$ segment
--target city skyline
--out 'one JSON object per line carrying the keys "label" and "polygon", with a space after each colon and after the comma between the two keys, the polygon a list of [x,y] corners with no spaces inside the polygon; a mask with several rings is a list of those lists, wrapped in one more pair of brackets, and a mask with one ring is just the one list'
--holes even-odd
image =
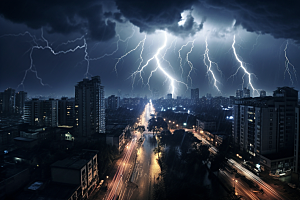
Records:
{"label": "city skyline", "polygon": [[[171,4],[148,1],[139,4],[133,1],[110,1],[66,3],[62,5],[58,3],[30,3],[30,9],[26,9],[22,2],[18,4],[5,3],[1,4],[0,15],[0,23],[3,28],[0,31],[0,91],[10,87],[17,91],[24,90],[31,96],[39,95],[56,97],[61,96],[74,97],[74,85],[85,77],[100,76],[107,96],[118,95],[118,90],[123,94],[138,94],[142,97],[150,97],[157,92],[161,97],[171,92],[174,96],[190,96],[190,89],[199,88],[200,97],[210,92],[213,96],[234,96],[236,89],[250,88],[251,96],[259,96],[260,90],[264,90],[269,94],[277,87],[289,86],[299,90],[298,75],[298,67],[300,63],[299,52],[299,29],[297,11],[293,5],[288,5],[282,1],[270,2],[238,2],[232,1],[225,3],[217,1],[175,1]],[[51,18],[51,13],[41,13],[43,6],[56,13],[62,20]],[[16,5],[16,9],[10,8]],[[58,6],[61,10],[57,11]]]}

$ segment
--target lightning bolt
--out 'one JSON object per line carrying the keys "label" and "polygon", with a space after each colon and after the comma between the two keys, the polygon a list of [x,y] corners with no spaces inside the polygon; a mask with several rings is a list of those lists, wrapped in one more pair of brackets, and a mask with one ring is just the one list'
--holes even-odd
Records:
{"label": "lightning bolt", "polygon": [[258,45],[258,38],[260,37],[260,33],[259,35],[257,35],[255,43],[254,43],[250,52],[249,55],[251,54],[255,47],[256,46]]}
{"label": "lightning bolt", "polygon": [[145,38],[138,43],[136,47],[132,49],[117,59],[117,61],[114,68],[115,68],[115,71],[117,75],[117,66],[120,61],[121,60],[128,55],[137,49],[140,45],[144,43],[146,39],[146,35],[145,34]]}
{"label": "lightning bolt", "polygon": [[123,42],[124,43],[129,41],[129,38],[130,40],[133,36],[135,32],[136,31],[132,28],[133,31],[132,34],[123,40],[121,38],[119,34],[118,34],[115,36],[119,39],[115,42],[116,44],[116,48],[113,52],[109,53],[105,53],[105,54],[99,57],[93,58],[88,59],[91,61],[99,60],[105,57],[111,56],[115,54],[119,49],[119,42]]}
{"label": "lightning bolt", "polygon": [[[21,82],[18,86],[18,88],[22,85],[24,90],[24,82],[26,79],[28,72],[33,72],[38,80],[39,80],[41,85],[44,86],[46,85],[49,86],[48,84],[44,84],[42,78],[38,76],[38,73],[34,64],[33,54],[34,50],[39,49],[43,50],[48,49],[53,55],[66,54],[72,52],[74,52],[79,49],[85,49],[85,57],[84,57],[87,62],[87,70],[85,75],[87,75],[88,74],[89,64],[87,49],[87,44],[85,39],[84,36],[81,37],[74,40],[68,41],[65,43],[60,44],[64,45],[78,41],[83,39],[83,45],[79,46],[76,46],[76,47],[72,49],[72,48],[65,51],[55,51],[49,44],[48,40],[44,37],[43,33],[43,29],[41,29],[41,38],[43,39],[37,39],[34,34],[33,36],[30,32],[27,31],[23,33],[15,34],[6,34],[1,36],[1,37],[12,36],[16,37],[21,36],[29,35],[31,38],[34,45],[29,49],[29,52],[30,64],[29,68],[25,70],[25,73]],[[47,45],[41,45],[37,42],[40,41],[46,44]]]}
{"label": "lightning bolt", "polygon": [[251,75],[252,75],[256,76],[253,74],[248,72],[246,68],[244,67],[243,63],[239,58],[239,57],[236,52],[235,45],[234,47],[235,43],[235,36],[234,34],[233,40],[232,47],[234,54],[234,55],[236,59],[240,64],[240,66],[237,70],[232,76],[235,76],[239,70],[240,69],[242,68],[244,72],[244,74],[242,78],[243,80],[243,85],[244,83],[244,76],[247,75],[248,77],[248,85],[252,88],[253,94],[254,97],[256,91],[259,96],[259,93],[257,89],[255,89],[251,81]]}
{"label": "lightning bolt", "polygon": [[[207,68],[207,74],[209,74],[210,73],[212,77],[214,82],[214,86],[218,91],[219,92],[221,93],[220,89],[218,88],[217,83],[219,83],[219,82],[216,78],[213,71],[212,70],[212,65],[215,65],[217,67],[218,71],[220,71],[217,63],[214,62],[210,60],[209,55],[209,51],[208,47],[207,38],[205,39],[206,47],[206,48],[204,56],[203,61]],[[209,63],[208,65],[206,62],[206,58]]]}
{"label": "lightning bolt", "polygon": [[157,72],[159,70],[165,75],[167,80],[169,80],[170,83],[169,88],[172,94],[174,95],[175,91],[175,83],[180,83],[184,85],[188,88],[187,84],[181,81],[179,81],[174,78],[161,66],[160,59],[167,61],[168,64],[172,67],[169,61],[168,61],[164,58],[167,50],[171,48],[171,46],[167,49],[163,55],[161,55],[161,51],[166,48],[167,44],[167,35],[165,31],[164,32],[164,42],[162,46],[158,48],[155,54],[145,62],[145,64],[141,66],[141,65],[143,61],[142,54],[146,37],[141,41],[140,41],[136,47],[119,58],[120,59],[126,56],[130,53],[135,50],[142,44],[142,49],[140,55],[141,62],[140,63],[137,70],[130,76],[133,80],[133,83],[137,74],[138,75],[139,75],[143,82],[142,73],[152,60],[156,60],[156,68],[151,71],[149,76],[147,80],[147,84],[149,88],[150,92],[151,91],[150,86],[150,81],[152,77],[153,73]]}
{"label": "lightning bolt", "polygon": [[285,66],[284,77],[285,79],[285,74],[288,73],[292,84],[293,86],[293,81],[289,66],[291,66],[293,70],[294,74],[294,75],[297,81],[296,70],[293,64],[291,63],[290,62],[287,56],[288,41],[287,39],[284,51],[285,59]]}
{"label": "lightning bolt", "polygon": [[182,71],[181,75],[181,79],[183,75],[183,70],[182,61],[181,52],[184,46],[185,48],[189,43],[193,43],[195,41],[188,41],[186,44],[182,45],[180,49],[178,51],[178,57],[180,61],[179,64],[180,62],[181,73]]}
{"label": "lightning bolt", "polygon": [[193,65],[189,60],[189,55],[192,51],[194,47],[194,43],[195,39],[194,41],[193,39],[192,44],[190,51],[189,51],[186,56],[186,60],[188,64],[190,67],[190,69],[187,76],[187,82],[189,78],[191,82],[191,86],[192,84],[192,79],[190,75],[192,71],[194,68],[193,69]]}

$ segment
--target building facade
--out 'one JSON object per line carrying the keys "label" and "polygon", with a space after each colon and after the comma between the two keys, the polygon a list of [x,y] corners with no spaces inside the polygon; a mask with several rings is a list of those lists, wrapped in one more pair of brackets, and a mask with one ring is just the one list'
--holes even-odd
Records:
{"label": "building facade", "polygon": [[87,199],[89,194],[99,181],[98,168],[98,158],[97,160],[98,151],[92,150],[84,150],[80,155],[69,158],[62,160],[56,162],[51,165],[51,173],[52,181],[58,183],[70,184],[75,185],[80,185],[80,195],[82,199]]}
{"label": "building facade", "polygon": [[278,158],[272,154],[275,154],[279,155],[284,152],[286,156],[290,156],[294,150],[294,146],[295,138],[294,134],[295,130],[295,108],[297,107],[298,99],[298,92],[292,88],[288,87],[281,87],[273,92],[273,97],[264,97],[250,98],[236,99],[234,107],[233,135],[235,143],[241,148],[239,149],[245,151],[254,156],[259,155],[271,158],[276,160],[285,158],[283,157]]}
{"label": "building facade", "polygon": [[87,79],[84,79],[75,86],[75,110],[76,130],[79,135],[85,137],[90,136],[95,133],[105,133],[105,107],[104,88],[101,84],[100,76],[96,76],[91,78],[91,80]]}
{"label": "building facade", "polygon": [[58,124],[61,126],[65,125],[68,126],[74,126],[75,122],[75,99],[68,99],[67,97],[63,97],[59,100],[58,101]]}
{"label": "building facade", "polygon": [[47,100],[40,100],[36,98],[34,98],[30,100],[25,102],[24,117],[24,122],[34,126],[58,127],[58,100],[51,99]]}
{"label": "building facade", "polygon": [[120,97],[114,96],[116,95],[112,95],[108,97],[107,100],[107,108],[113,110],[117,110],[120,106]]}

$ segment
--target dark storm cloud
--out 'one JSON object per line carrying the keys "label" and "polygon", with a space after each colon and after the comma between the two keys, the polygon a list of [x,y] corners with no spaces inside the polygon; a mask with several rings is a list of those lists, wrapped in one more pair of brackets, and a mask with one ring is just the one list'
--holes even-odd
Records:
{"label": "dark storm cloud", "polygon": [[201,4],[208,9],[212,8],[216,9],[216,13],[221,12],[226,11],[232,14],[232,15],[236,20],[236,26],[240,25],[250,32],[254,32],[264,34],[270,34],[276,38],[294,39],[298,43],[300,43],[300,21],[299,8],[300,6],[299,1],[273,0],[250,0],[252,1],[246,0],[200,0]]}
{"label": "dark storm cloud", "polygon": [[[93,0],[42,0],[2,0],[0,3],[0,15],[13,22],[25,24],[29,27],[35,29],[46,27],[49,33],[58,33],[67,34],[75,32],[87,33],[92,39],[102,41],[109,40],[115,36],[115,23],[109,20],[105,20],[103,13],[103,8],[101,1]],[[115,18],[119,17],[117,13]]]}
{"label": "dark storm cloud", "polygon": [[186,10],[190,10],[192,6],[197,0],[184,0],[186,1],[178,0],[121,0],[116,0],[117,7],[120,11],[130,22],[139,27],[141,32],[153,33],[156,30],[164,30],[166,29],[173,33],[185,37],[185,36],[194,35],[198,31],[202,29],[204,23],[197,24],[192,16],[188,15],[186,22],[181,26],[178,25],[178,23],[181,19],[181,13]]}
{"label": "dark storm cloud", "polygon": [[114,12],[116,13],[110,12],[105,12],[104,15],[106,18],[110,18],[115,20],[120,23],[124,23],[126,22],[126,18],[125,20],[123,16],[120,12]]}

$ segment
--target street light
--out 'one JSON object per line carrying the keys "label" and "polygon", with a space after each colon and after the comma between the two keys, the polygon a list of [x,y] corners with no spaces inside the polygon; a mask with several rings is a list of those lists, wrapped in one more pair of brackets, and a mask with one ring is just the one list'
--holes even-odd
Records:
{"label": "street light", "polygon": [[235,183],[238,182],[236,179],[233,179],[234,183],[234,192],[236,196],[237,194],[235,188]]}
{"label": "street light", "polygon": [[107,181],[106,179],[107,186],[108,188],[108,180],[109,176],[106,176]]}

